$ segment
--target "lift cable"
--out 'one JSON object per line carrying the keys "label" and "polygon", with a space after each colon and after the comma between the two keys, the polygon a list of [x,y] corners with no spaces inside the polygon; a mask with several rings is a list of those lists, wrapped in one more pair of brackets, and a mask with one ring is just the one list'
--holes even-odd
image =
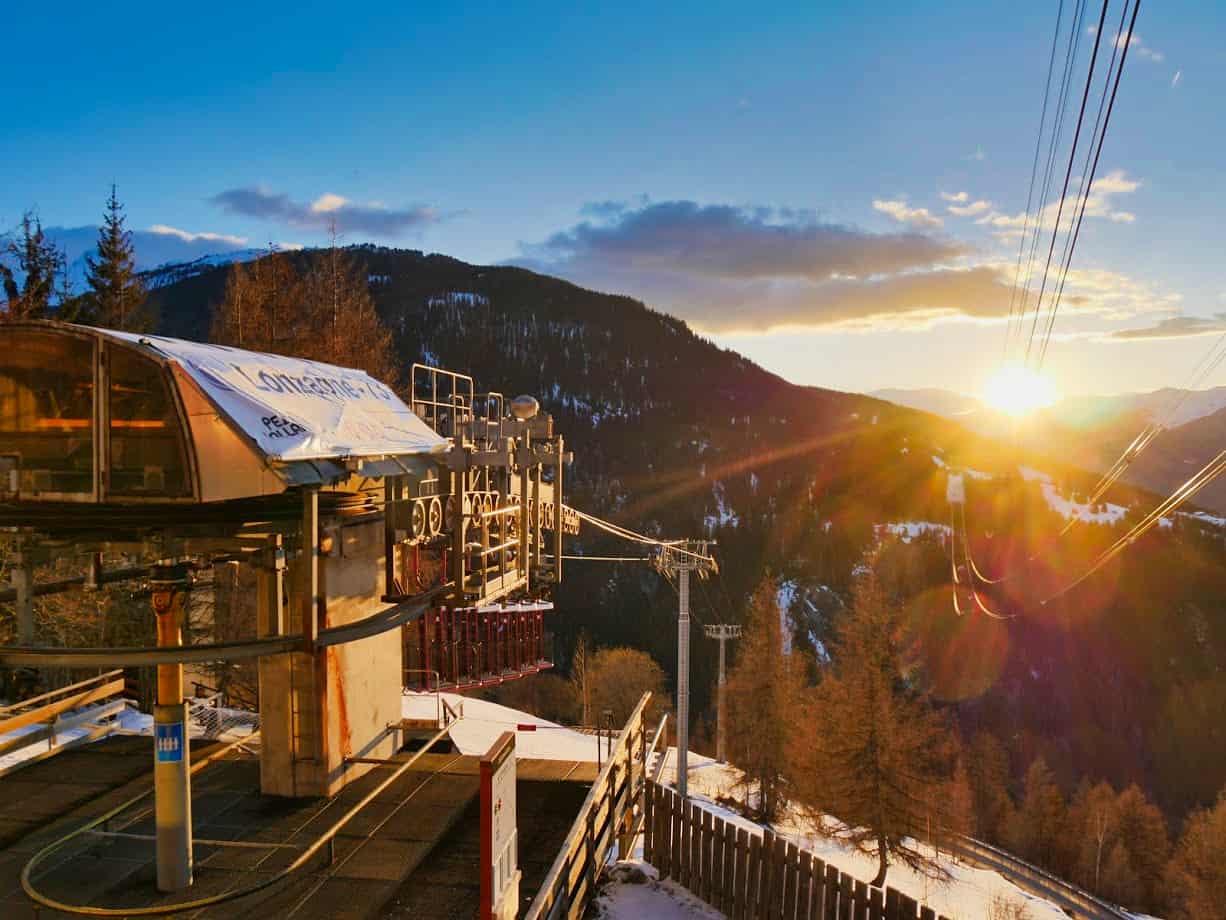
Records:
{"label": "lift cable", "polygon": [[1059,238],[1064,209],[1068,196],[1068,191],[1079,145],[1088,101],[1093,84],[1093,78],[1110,0],[1103,0],[1100,16],[1095,34],[1095,38],[1069,156],[1068,164],[1062,187],[1039,291],[1035,304],[1035,309],[1025,354],[1025,363],[1029,364],[1036,331],[1053,259],[1056,241]]}
{"label": "lift cable", "polygon": [[1060,597],[1079,585],[1126,549],[1161,521],[1164,515],[1176,509],[1192,497],[1202,488],[1226,470],[1226,449],[1215,457],[1106,550],[1099,555],[1086,571],[1040,603],[1044,605]]}
{"label": "lift cable", "polygon": [[[1044,219],[1049,210],[1051,188],[1055,175],[1055,166],[1069,101],[1072,84],[1072,74],[1075,69],[1086,10],[1086,0],[1079,0],[1070,27],[1058,98],[1060,103],[1048,144],[1041,194],[1033,223],[1026,270],[1014,328],[1020,337],[1028,307],[1040,239],[1042,235]],[[1006,344],[1012,344],[1012,336],[1007,328]],[[1021,242],[1025,245],[1025,234]]]}
{"label": "lift cable", "polygon": [[[1104,93],[1106,104],[1105,114],[1100,100],[1099,116],[1102,120],[1095,148],[1092,139],[1093,159],[1087,176],[1083,166],[1080,210],[1067,243],[1063,269],[1048,317],[1046,328],[1036,364],[1036,371],[1042,367],[1062,297],[1070,266],[1093,185],[1105,139],[1132,37],[1141,0],[1135,0],[1128,28],[1121,47],[1118,35],[1113,47],[1111,62],[1107,74],[1107,80],[1111,81],[1112,68],[1115,72],[1109,97]],[[1127,8],[1126,1],[1121,16],[1121,27]],[[1115,59],[1118,51],[1120,64],[1115,68]]]}
{"label": "lift cable", "polygon": [[[962,535],[962,544],[963,556],[970,578],[969,590],[976,607],[985,615],[993,619],[1004,621],[1014,619],[1017,614],[1001,614],[989,608],[983,600],[975,583],[975,569],[970,560],[969,543],[965,529]],[[957,541],[957,530],[954,531],[951,546],[951,553],[956,553]],[[961,611],[957,603],[957,584],[954,587],[955,609],[961,616]]]}
{"label": "lift cable", "polygon": [[582,520],[617,537],[642,544],[666,548],[671,552],[692,557],[698,561],[714,563],[714,557],[683,548],[684,540],[663,540],[647,536],[625,528],[569,506],[564,506],[572,511]]}
{"label": "lift cable", "polygon": [[1039,130],[1037,134],[1027,199],[1023,233],[1019,240],[1018,254],[1010,298],[1010,304],[1004,342],[1003,361],[1007,361],[1014,317],[1014,313],[1026,240],[1029,234],[1029,225],[1037,175],[1037,170],[1046,124],[1056,52],[1060,35],[1064,4],[1064,0],[1059,0],[1056,28],[1053,35],[1045,86]]}

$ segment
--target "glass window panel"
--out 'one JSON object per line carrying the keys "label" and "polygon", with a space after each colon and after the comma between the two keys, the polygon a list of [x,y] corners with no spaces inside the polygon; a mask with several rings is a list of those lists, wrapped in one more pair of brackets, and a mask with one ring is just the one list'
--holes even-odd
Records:
{"label": "glass window panel", "polygon": [[[55,333],[20,330],[0,331],[0,456],[6,458],[4,466],[17,468],[16,480],[20,497],[33,498],[42,493],[93,494],[93,341]],[[10,480],[0,485],[7,492],[11,487],[11,476]]]}
{"label": "glass window panel", "polygon": [[110,467],[108,494],[113,496],[178,497],[190,495],[178,415],[167,387],[167,377],[160,365],[126,348],[108,345],[109,365]]}

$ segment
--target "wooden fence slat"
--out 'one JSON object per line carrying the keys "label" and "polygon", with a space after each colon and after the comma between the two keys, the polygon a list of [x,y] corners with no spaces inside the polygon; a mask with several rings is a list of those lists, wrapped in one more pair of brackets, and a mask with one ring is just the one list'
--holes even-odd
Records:
{"label": "wooden fence slat", "polygon": [[689,840],[689,889],[697,898],[701,889],[702,878],[701,845],[702,840],[701,827],[701,810],[691,801],[688,808]]}
{"label": "wooden fence slat", "polygon": [[736,828],[734,902],[732,920],[748,920],[747,901],[749,887],[749,862],[750,836],[745,828]]}
{"label": "wooden fence slat", "polygon": [[824,886],[824,905],[823,920],[838,920],[839,882],[839,873],[836,867],[827,864],[825,871]]}
{"label": "wooden fence slat", "polygon": [[675,790],[669,789],[671,830],[670,831],[670,877],[681,884],[683,872],[682,845],[683,822],[681,818],[681,800]]}
{"label": "wooden fence slat", "polygon": [[885,892],[885,920],[901,920],[900,906],[899,901],[899,892],[892,888],[887,888]]}
{"label": "wooden fence slat", "polygon": [[796,920],[812,920],[812,891],[813,869],[813,855],[807,851],[801,851],[799,855]]}
{"label": "wooden fence slat", "polygon": [[769,901],[768,916],[769,920],[780,920],[783,915],[783,910],[787,871],[787,840],[776,836],[773,843],[771,855],[771,888]]}
{"label": "wooden fence slat", "polygon": [[869,904],[869,920],[883,920],[884,916],[884,896],[881,889],[874,887],[870,889]]}
{"label": "wooden fence slat", "polygon": [[654,787],[649,783],[644,787],[642,807],[643,811],[644,860],[651,865],[657,866],[654,840],[655,830],[653,822],[654,814]]}
{"label": "wooden fence slat", "polygon": [[736,874],[736,827],[729,822],[723,822],[722,861],[722,877],[721,886],[724,890],[723,905],[723,912],[727,915],[731,915],[734,907],[733,892],[739,883]]}
{"label": "wooden fence slat", "polygon": [[812,858],[811,879],[811,897],[810,920],[824,920],[824,886],[825,862],[814,854]]}
{"label": "wooden fence slat", "polygon": [[746,892],[746,920],[759,920],[760,916],[759,899],[762,869],[762,838],[755,834],[751,834],[749,840],[749,853]]}
{"label": "wooden fence slat", "polygon": [[772,920],[772,897],[775,891],[776,875],[774,857],[775,842],[776,838],[772,831],[767,830],[763,833],[758,903],[758,914],[759,920]]}
{"label": "wooden fence slat", "polygon": [[844,873],[840,873],[839,880],[839,920],[852,920],[854,879]]}
{"label": "wooden fence slat", "polygon": [[710,881],[711,891],[711,907],[717,909],[722,914],[728,914],[723,896],[726,892],[731,891],[732,878],[727,878],[723,869],[723,848],[728,828],[724,819],[717,815],[711,818],[711,870],[707,877]]}
{"label": "wooden fence slat", "polygon": [[715,845],[715,837],[713,833],[712,814],[704,808],[702,809],[700,853],[701,861],[700,899],[709,904],[713,904],[712,868]]}
{"label": "wooden fence slat", "polygon": [[852,917],[856,920],[866,920],[869,903],[868,886],[863,882],[855,879],[853,891],[853,902]]}
{"label": "wooden fence slat", "polygon": [[920,910],[920,920],[936,920],[936,916],[935,912],[931,907],[923,906]]}
{"label": "wooden fence slat", "polygon": [[783,920],[792,920],[796,917],[797,893],[799,878],[799,850],[794,843],[789,842],[786,846],[785,853],[785,871],[783,897]]}
{"label": "wooden fence slat", "polygon": [[901,893],[899,895],[899,909],[900,915],[903,920],[916,920],[918,911],[917,900]]}

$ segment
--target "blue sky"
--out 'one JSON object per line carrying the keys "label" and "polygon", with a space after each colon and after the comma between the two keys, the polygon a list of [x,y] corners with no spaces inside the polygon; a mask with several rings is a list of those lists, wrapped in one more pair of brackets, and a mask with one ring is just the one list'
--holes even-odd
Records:
{"label": "blue sky", "polygon": [[[5,138],[0,146],[0,228],[35,207],[46,225],[72,227],[95,222],[113,179],[135,229],[215,235],[198,245],[319,244],[335,216],[349,241],[376,240],[483,262],[516,261],[593,286],[635,294],[796,381],[859,391],[888,386],[941,386],[976,392],[999,359],[1004,329],[986,273],[1002,273],[1018,251],[1013,219],[1023,211],[1057,2],[1031,3],[703,5],[621,4],[600,10],[536,5],[359,4],[30,5],[3,14],[11,34],[48,38],[9,43]],[[1226,29],[1226,9],[1204,1],[1143,4],[1074,269],[1069,311],[1061,314],[1048,368],[1066,392],[1113,392],[1179,383],[1208,346],[1226,308],[1219,207],[1226,185],[1220,103],[1226,58],[1217,39]]]}

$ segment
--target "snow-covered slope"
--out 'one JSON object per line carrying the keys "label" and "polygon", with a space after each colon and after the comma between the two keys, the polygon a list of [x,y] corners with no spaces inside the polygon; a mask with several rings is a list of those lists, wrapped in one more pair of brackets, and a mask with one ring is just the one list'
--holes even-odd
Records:
{"label": "snow-covered slope", "polygon": [[[1027,906],[1031,920],[1067,920],[1066,914],[1050,902],[1031,896],[994,871],[973,868],[942,853],[938,858],[951,877],[949,882],[937,882],[900,864],[891,864],[886,883],[953,920],[980,920],[989,916],[994,899]],[[876,859],[856,853],[837,841],[823,834],[819,823],[794,807],[771,829],[777,834],[787,838],[849,875],[868,881],[876,874]],[[762,826],[718,804],[717,800],[738,797],[742,794],[740,774],[735,768],[692,753],[689,758],[688,793],[704,807],[728,821],[755,833],[761,833]],[[673,786],[676,776],[676,751],[670,747],[661,780]],[[833,825],[833,819],[825,818],[821,824]]]}

